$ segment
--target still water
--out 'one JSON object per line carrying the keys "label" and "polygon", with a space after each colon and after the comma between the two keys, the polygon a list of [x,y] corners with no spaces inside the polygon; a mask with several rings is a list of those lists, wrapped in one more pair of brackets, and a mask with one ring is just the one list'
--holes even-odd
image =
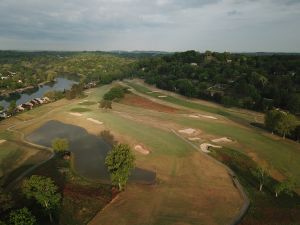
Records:
{"label": "still water", "polygon": [[67,90],[71,89],[72,85],[76,83],[78,83],[74,80],[60,77],[55,79],[57,80],[56,81],[28,90],[27,90],[23,93],[14,93],[7,97],[0,97],[0,105],[2,105],[6,109],[9,105],[11,101],[15,100],[18,106],[19,105],[25,103],[35,98],[39,98],[43,97],[44,94],[49,91],[60,91]]}

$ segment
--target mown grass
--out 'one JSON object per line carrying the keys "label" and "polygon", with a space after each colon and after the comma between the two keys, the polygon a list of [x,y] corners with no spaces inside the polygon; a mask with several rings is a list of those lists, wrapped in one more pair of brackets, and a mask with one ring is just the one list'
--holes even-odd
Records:
{"label": "mown grass", "polygon": [[94,105],[98,103],[94,101],[86,101],[84,102],[80,102],[79,105],[88,106]]}
{"label": "mown grass", "polygon": [[[298,143],[289,140],[285,140],[278,138],[273,138],[258,129],[254,129],[248,126],[242,126],[225,123],[221,123],[217,121],[201,120],[184,117],[175,116],[171,114],[161,114],[159,117],[170,120],[187,127],[199,128],[207,133],[223,137],[229,137],[235,140],[245,148],[238,149],[239,151],[248,152],[250,151],[258,154],[259,157],[268,162],[270,166],[278,170],[287,176],[292,177],[297,181],[298,186],[300,186],[300,147]],[[203,110],[212,113],[215,109],[211,109],[206,110],[208,106],[203,106],[199,104],[176,98],[171,96],[171,97],[160,99],[164,101],[175,102],[179,105],[194,109]],[[154,96],[161,95],[157,93],[147,93],[150,91],[148,88],[138,84],[128,82],[128,84],[137,90],[145,94]],[[233,118],[225,114],[222,115],[228,118]],[[244,119],[240,118],[239,121]],[[220,114],[220,112],[216,114]]]}
{"label": "mown grass", "polygon": [[240,182],[246,191],[251,203],[248,212],[245,216],[240,224],[244,225],[261,224],[275,225],[280,224],[294,224],[292,225],[300,224],[300,196],[295,193],[292,197],[283,193],[277,198],[275,197],[274,188],[275,184],[278,182],[270,177],[264,187],[262,192],[258,192],[259,182],[251,171],[257,169],[257,164],[249,157],[237,151],[228,148],[224,148],[221,150],[214,150],[209,154],[228,166],[235,172]]}

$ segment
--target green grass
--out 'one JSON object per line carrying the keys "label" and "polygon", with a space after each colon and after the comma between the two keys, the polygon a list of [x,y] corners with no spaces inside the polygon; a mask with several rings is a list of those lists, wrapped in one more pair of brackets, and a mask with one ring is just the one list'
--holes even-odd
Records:
{"label": "green grass", "polygon": [[9,172],[14,165],[15,167],[15,162],[23,155],[24,151],[18,146],[13,143],[7,142],[4,143],[0,145],[0,177],[5,174],[6,174],[8,170]]}
{"label": "green grass", "polygon": [[191,147],[187,144],[181,140],[174,134],[170,131],[167,131],[143,124],[134,121],[129,119],[124,118],[116,114],[109,111],[107,112],[103,112],[101,110],[94,112],[89,112],[88,116],[99,120],[104,122],[105,126],[109,128],[114,131],[116,131],[124,136],[133,137],[138,141],[155,150],[152,154],[178,155],[178,156],[187,154],[190,151]]}
{"label": "green grass", "polygon": [[73,108],[69,111],[76,112],[87,112],[91,111],[91,109],[87,108]]}

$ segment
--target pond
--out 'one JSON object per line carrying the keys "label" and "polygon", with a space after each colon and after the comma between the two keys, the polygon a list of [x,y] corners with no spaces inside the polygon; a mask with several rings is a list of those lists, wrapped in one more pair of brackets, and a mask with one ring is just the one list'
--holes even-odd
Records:
{"label": "pond", "polygon": [[[90,179],[98,179],[108,181],[109,179],[109,175],[106,169],[104,162],[107,153],[112,147],[104,140],[100,137],[95,136],[90,134],[84,129],[78,126],[63,123],[55,120],[52,120],[47,122],[39,128],[34,131],[29,135],[25,138],[29,141],[44,146],[51,147],[51,143],[53,139],[58,138],[67,138],[70,143],[70,150],[74,156],[74,167],[76,171],[80,175]],[[132,174],[129,179],[131,181],[141,183],[154,183],[156,177],[155,173],[150,171],[139,168],[135,168],[132,172]]]}
{"label": "pond", "polygon": [[39,98],[43,97],[44,94],[49,91],[62,91],[71,89],[72,85],[78,82],[74,81],[76,80],[66,78],[64,77],[60,77],[56,78],[56,81],[52,82],[36,87],[27,90],[22,93],[13,93],[6,97],[1,97],[0,100],[0,105],[2,105],[6,109],[9,105],[11,101],[15,100],[18,106],[19,105],[25,103],[35,98]]}

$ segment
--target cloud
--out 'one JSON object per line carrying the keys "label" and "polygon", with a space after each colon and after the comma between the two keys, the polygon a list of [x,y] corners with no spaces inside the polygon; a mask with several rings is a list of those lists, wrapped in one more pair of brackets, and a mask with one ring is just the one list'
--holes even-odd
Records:
{"label": "cloud", "polygon": [[57,0],[1,0],[0,5],[0,49],[47,49],[78,50],[82,49],[97,50],[121,49],[128,50],[179,50],[192,49],[203,50],[262,51],[269,50],[276,51],[300,51],[299,41],[300,37],[300,32],[298,28],[300,24],[300,5],[298,0],[165,0],[155,0],[151,1],[145,0]]}

